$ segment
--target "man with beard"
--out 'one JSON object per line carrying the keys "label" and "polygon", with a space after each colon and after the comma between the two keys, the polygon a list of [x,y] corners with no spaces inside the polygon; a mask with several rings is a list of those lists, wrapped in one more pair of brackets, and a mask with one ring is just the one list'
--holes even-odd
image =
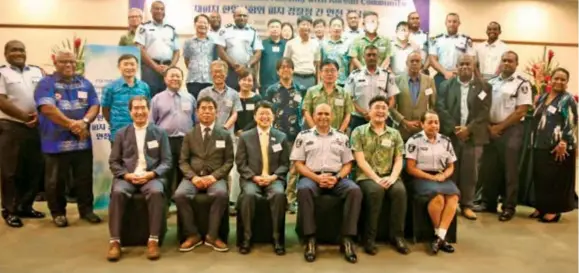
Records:
{"label": "man with beard", "polygon": [[356,38],[363,35],[364,33],[363,29],[359,27],[359,22],[360,16],[358,11],[353,10],[349,10],[347,13],[346,18],[348,26],[348,29],[345,30],[343,36],[344,40],[349,43],[350,42]]}
{"label": "man with beard", "polygon": [[488,38],[485,42],[478,44],[475,48],[477,59],[478,64],[478,68],[484,79],[487,80],[498,75],[499,73],[499,66],[501,62],[501,58],[504,53],[508,51],[508,47],[503,41],[499,40],[499,36],[501,33],[501,25],[498,23],[493,21],[488,24],[486,32]]}
{"label": "man with beard", "polygon": [[430,64],[428,56],[428,33],[423,31],[420,27],[421,25],[419,12],[412,12],[408,14],[407,19],[409,34],[409,40],[414,50],[419,50],[423,52],[422,59],[422,72],[429,76],[429,69]]}

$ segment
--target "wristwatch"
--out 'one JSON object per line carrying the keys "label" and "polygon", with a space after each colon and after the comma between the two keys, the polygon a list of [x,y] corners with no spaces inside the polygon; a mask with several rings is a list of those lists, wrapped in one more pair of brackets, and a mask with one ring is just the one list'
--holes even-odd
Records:
{"label": "wristwatch", "polygon": [[85,117],[85,118],[82,119],[83,122],[88,125],[90,122],[90,120],[89,119]]}
{"label": "wristwatch", "polygon": [[338,181],[339,181],[344,177],[341,177],[339,173],[334,176],[337,180]]}

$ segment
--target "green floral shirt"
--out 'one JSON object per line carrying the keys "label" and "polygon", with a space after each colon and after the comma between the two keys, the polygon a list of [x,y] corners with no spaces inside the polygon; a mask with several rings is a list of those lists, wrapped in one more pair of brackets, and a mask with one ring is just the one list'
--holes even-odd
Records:
{"label": "green floral shirt", "polygon": [[[374,172],[380,176],[390,175],[396,156],[402,156],[404,149],[404,143],[400,134],[396,129],[389,127],[380,135],[376,134],[371,128],[370,123],[354,128],[351,137],[351,145],[353,152],[363,152],[365,159],[372,168]],[[356,181],[371,179],[357,166],[356,175]]]}
{"label": "green floral shirt", "polygon": [[332,128],[339,129],[347,114],[351,113],[353,110],[353,105],[351,95],[345,92],[343,88],[336,86],[334,90],[329,94],[323,90],[323,85],[320,84],[309,88],[304,99],[302,109],[308,111],[313,117],[314,110],[318,105],[326,103],[331,107],[333,116],[331,123]]}
{"label": "green floral shirt", "polygon": [[366,35],[357,38],[353,41],[350,47],[349,56],[357,59],[365,67],[364,52],[365,48],[370,45],[373,45],[377,47],[379,52],[378,55],[378,65],[381,65],[385,59],[389,59],[392,55],[392,46],[391,41],[387,38],[383,36],[376,36],[371,42]]}
{"label": "green floral shirt", "polygon": [[133,46],[135,45],[134,40],[135,36],[135,32],[134,31],[130,31],[126,34],[120,37],[119,46]]}

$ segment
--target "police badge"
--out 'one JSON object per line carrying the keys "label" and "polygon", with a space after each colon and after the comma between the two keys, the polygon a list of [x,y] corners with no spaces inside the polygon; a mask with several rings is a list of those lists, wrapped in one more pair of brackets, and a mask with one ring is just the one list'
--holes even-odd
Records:
{"label": "police badge", "polygon": [[411,143],[408,147],[408,151],[409,153],[413,153],[415,151],[416,147],[416,145],[412,144]]}

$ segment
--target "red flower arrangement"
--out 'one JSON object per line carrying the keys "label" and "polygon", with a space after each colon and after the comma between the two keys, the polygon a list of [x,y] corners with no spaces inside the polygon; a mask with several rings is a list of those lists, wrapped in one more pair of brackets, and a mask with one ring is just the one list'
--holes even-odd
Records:
{"label": "red flower arrangement", "polygon": [[77,62],[76,69],[76,73],[80,75],[84,75],[84,51],[86,43],[86,38],[83,43],[82,39],[74,35],[71,44],[71,40],[67,39],[62,42],[61,46],[55,45],[52,48],[51,55],[50,57],[53,64],[55,63],[56,59],[56,54],[59,50],[64,49],[70,50],[75,54]]}
{"label": "red flower arrangement", "polygon": [[554,50],[548,50],[544,47],[543,57],[538,59],[532,60],[529,63],[529,64],[525,70],[526,73],[532,76],[537,92],[535,99],[536,99],[542,94],[546,92],[550,92],[552,88],[550,81],[551,81],[551,72],[558,67],[558,63],[554,62],[553,61],[555,54]]}

